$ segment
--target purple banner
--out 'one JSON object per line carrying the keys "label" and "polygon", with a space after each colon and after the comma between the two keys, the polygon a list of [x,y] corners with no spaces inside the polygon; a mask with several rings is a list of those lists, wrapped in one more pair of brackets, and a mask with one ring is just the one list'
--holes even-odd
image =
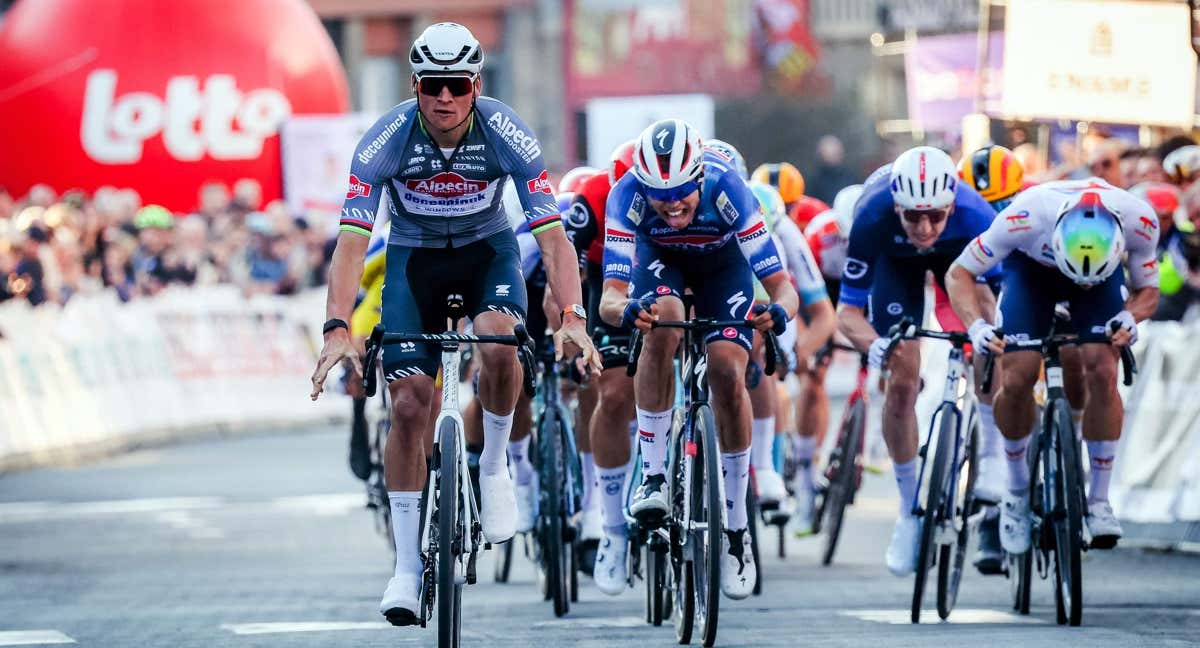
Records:
{"label": "purple banner", "polygon": [[[909,119],[918,127],[925,131],[960,132],[962,116],[976,112],[976,99],[979,86],[977,36],[974,32],[941,36],[919,37],[905,55],[906,79]],[[998,109],[1003,78],[1003,33],[993,31],[990,35],[986,92],[983,112],[990,113]]]}

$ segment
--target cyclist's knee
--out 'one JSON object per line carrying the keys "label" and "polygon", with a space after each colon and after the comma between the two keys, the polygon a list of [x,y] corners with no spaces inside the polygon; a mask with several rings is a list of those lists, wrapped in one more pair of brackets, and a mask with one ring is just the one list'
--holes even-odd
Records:
{"label": "cyclist's knee", "polygon": [[627,376],[623,367],[603,371],[599,380],[599,406],[608,411],[620,414],[627,412],[632,415],[634,408],[633,379]]}
{"label": "cyclist's knee", "polygon": [[734,354],[714,352],[715,345],[710,350],[708,360],[708,380],[712,393],[721,400],[729,401],[741,395],[746,395],[746,382],[745,369],[747,364],[744,354],[740,359]]}
{"label": "cyclist's knee", "polygon": [[481,363],[481,372],[485,372],[489,369],[504,366],[508,364],[515,364],[517,360],[516,348],[508,346],[496,344],[480,344],[477,348]]}
{"label": "cyclist's knee", "polygon": [[388,386],[392,401],[392,411],[394,419],[402,424],[398,426],[401,432],[408,431],[415,435],[419,435],[423,431],[424,425],[428,417],[430,405],[433,397],[433,379],[427,376],[412,376],[392,381]]}
{"label": "cyclist's knee", "polygon": [[1031,394],[1039,375],[1039,364],[1032,364],[1024,362],[1006,362],[1003,371],[999,376],[1002,389],[1008,397],[1017,397],[1027,394]]}

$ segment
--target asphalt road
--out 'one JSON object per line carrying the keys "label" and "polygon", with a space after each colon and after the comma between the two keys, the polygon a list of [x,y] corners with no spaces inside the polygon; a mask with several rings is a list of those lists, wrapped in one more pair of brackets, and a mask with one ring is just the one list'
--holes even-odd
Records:
{"label": "asphalt road", "polygon": [[[384,541],[375,531],[359,485],[345,467],[345,432],[328,428],[147,450],[78,468],[41,470],[0,476],[0,646],[63,643],[108,647],[135,646],[381,646],[436,643],[435,629],[393,628],[383,623],[376,606],[391,569]],[[832,568],[818,567],[816,540],[789,540],[787,560],[773,558],[774,541],[768,541],[764,596],[722,604],[719,646],[937,646],[1196,645],[1200,640],[1200,556],[1123,549],[1086,554],[1084,626],[1071,629],[1056,626],[1049,581],[1035,583],[1032,615],[1020,618],[1009,611],[1007,581],[967,574],[957,608],[948,623],[908,624],[911,578],[897,579],[886,573],[882,558],[896,507],[891,476],[867,476],[861,501],[849,512],[838,560]],[[640,588],[609,599],[584,580],[579,602],[565,619],[556,619],[537,591],[530,563],[519,558],[510,584],[491,583],[491,556],[485,554],[480,583],[465,590],[464,636],[468,645],[547,646],[673,645],[672,629],[645,626]]]}

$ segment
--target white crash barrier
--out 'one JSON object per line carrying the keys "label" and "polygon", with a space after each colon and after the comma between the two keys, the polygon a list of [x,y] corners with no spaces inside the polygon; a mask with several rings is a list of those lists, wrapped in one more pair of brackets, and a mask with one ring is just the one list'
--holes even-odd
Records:
{"label": "white crash barrier", "polygon": [[1113,477],[1112,493],[1114,508],[1123,519],[1145,523],[1200,522],[1200,347],[1196,343],[1200,330],[1200,323],[1153,322],[1141,324],[1136,352],[1140,371],[1132,389],[1125,391],[1126,419]]}
{"label": "white crash barrier", "polygon": [[25,302],[0,304],[0,452],[0,468],[67,461],[88,453],[118,450],[143,442],[192,435],[206,431],[306,425],[345,417],[349,408],[342,395],[329,394],[316,403],[309,401],[310,378],[319,348],[324,289],[296,296],[244,298],[235,287],[172,290],[154,298],[122,303],[112,294],[74,297],[65,307],[47,306],[32,309]]}

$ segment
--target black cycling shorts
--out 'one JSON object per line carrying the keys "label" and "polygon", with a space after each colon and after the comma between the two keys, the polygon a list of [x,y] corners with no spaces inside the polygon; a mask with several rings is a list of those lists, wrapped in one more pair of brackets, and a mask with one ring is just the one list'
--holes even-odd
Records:
{"label": "black cycling shorts", "polygon": [[603,290],[603,273],[601,265],[593,262],[588,262],[587,269],[588,319],[594,346],[601,355],[604,369],[627,366],[628,360],[630,333],[627,329],[611,326],[601,320],[599,313],[599,307]]}

